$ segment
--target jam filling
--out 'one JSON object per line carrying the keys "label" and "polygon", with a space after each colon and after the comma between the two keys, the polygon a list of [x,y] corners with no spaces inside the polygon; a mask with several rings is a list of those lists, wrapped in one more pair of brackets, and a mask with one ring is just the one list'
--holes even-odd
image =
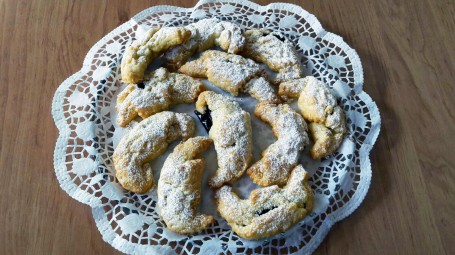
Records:
{"label": "jam filling", "polygon": [[197,117],[201,123],[204,127],[208,134],[212,125],[213,124],[211,116],[211,112],[208,108],[205,112],[206,113],[201,113],[195,110],[194,112]]}
{"label": "jam filling", "polygon": [[276,209],[278,207],[276,206],[272,206],[274,207],[264,209],[264,210],[257,212],[254,213],[258,216],[260,216],[267,213],[272,210]]}
{"label": "jam filling", "polygon": [[275,34],[271,34],[278,39],[283,42],[285,41],[285,38],[280,36],[281,35]]}

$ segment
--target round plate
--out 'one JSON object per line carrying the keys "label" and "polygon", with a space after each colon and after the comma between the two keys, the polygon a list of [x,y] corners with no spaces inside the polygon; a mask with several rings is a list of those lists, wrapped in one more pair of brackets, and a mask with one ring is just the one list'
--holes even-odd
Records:
{"label": "round plate", "polygon": [[[315,17],[296,5],[277,3],[261,6],[251,2],[238,0],[218,1],[202,0],[193,8],[184,8],[169,6],[155,6],[143,11],[111,32],[94,45],[85,58],[82,69],[63,82],[55,93],[52,109],[52,114],[60,133],[55,147],[54,164],[56,174],[62,188],[75,199],[92,207],[96,224],[104,240],[122,252],[142,254],[208,254],[227,253],[288,254],[292,253],[307,254],[315,250],[326,235],[333,224],[351,214],[361,203],[367,193],[371,178],[371,169],[369,153],[379,133],[380,127],[380,116],[376,105],[363,90],[363,72],[359,56],[340,37],[324,30]],[[349,131],[342,145],[334,154],[319,161],[313,161],[303,154],[301,162],[311,176],[309,181],[315,193],[315,210],[301,222],[288,231],[268,239],[256,241],[249,241],[239,238],[219,216],[216,224],[200,234],[182,237],[167,230],[156,209],[156,191],[142,195],[126,192],[116,181],[112,158],[114,148],[125,130],[115,124],[115,99],[122,86],[120,79],[120,63],[125,47],[150,27],[181,26],[209,17],[215,17],[238,24],[245,28],[266,28],[283,33],[295,46],[301,55],[305,73],[317,77],[331,86],[346,114],[349,126]],[[210,204],[211,190],[204,186],[204,205]],[[254,107],[248,99],[239,98],[241,104],[251,112]],[[255,143],[255,158],[267,145]],[[244,192],[254,187],[241,180],[239,185],[244,185]],[[154,163],[158,170],[166,154]],[[190,106],[171,109],[178,111],[190,111]],[[202,210],[216,213],[213,207],[203,206]],[[206,157],[215,157],[209,153]],[[272,132],[269,136],[273,140]]]}

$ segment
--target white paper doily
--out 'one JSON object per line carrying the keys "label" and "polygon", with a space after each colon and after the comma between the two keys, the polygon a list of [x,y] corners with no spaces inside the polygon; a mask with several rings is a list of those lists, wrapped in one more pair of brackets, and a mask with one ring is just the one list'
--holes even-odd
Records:
{"label": "white paper doily", "polygon": [[[363,90],[363,69],[357,53],[346,44],[341,37],[325,31],[315,17],[296,5],[279,3],[262,6],[247,1],[235,0],[214,1],[202,0],[193,8],[182,8],[170,6],[155,6],[143,11],[111,32],[94,45],[85,58],[82,69],[64,81],[57,90],[53,99],[52,114],[60,132],[54,152],[54,164],[56,175],[63,190],[75,199],[92,207],[96,224],[104,240],[122,252],[138,254],[215,254],[222,253],[293,254],[308,254],[314,251],[326,235],[333,224],[349,215],[360,205],[368,190],[371,178],[371,169],[369,153],[380,131],[380,115],[375,103]],[[236,23],[246,28],[266,28],[282,32],[296,47],[302,56],[305,72],[325,81],[332,87],[345,111],[349,125],[349,133],[338,151],[320,162],[309,159],[306,151],[302,156],[301,163],[312,176],[309,181],[315,193],[315,210],[299,224],[287,232],[266,240],[254,241],[243,240],[230,230],[225,221],[216,216],[218,220],[216,224],[201,234],[189,236],[176,235],[166,229],[156,210],[156,189],[145,195],[139,195],[127,192],[117,183],[111,159],[115,146],[125,130],[115,125],[115,99],[122,86],[120,82],[120,61],[126,46],[148,28],[156,26],[183,26],[209,16]],[[254,151],[256,160],[260,151],[268,146],[274,139],[269,126],[252,117],[256,137]],[[211,199],[212,191],[204,186],[203,211],[216,214]],[[213,151],[205,154],[207,162],[205,179],[216,168],[215,155]],[[235,185],[241,193],[245,194],[254,187],[245,177]],[[252,112],[254,101],[245,97],[236,98],[246,110]],[[167,154],[154,161],[155,178],[159,178],[159,169]],[[173,107],[174,111],[191,112],[193,105]],[[198,135],[207,135],[199,125]],[[222,92],[209,85],[211,89]]]}

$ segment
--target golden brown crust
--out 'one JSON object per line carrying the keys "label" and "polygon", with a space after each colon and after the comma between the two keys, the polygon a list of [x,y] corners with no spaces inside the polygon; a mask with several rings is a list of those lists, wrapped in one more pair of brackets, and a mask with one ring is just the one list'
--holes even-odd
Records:
{"label": "golden brown crust", "polygon": [[309,152],[313,159],[320,159],[333,153],[339,146],[343,140],[344,135],[347,131],[346,119],[343,110],[338,105],[335,97],[330,90],[327,85],[311,76],[305,78],[286,82],[280,84],[279,92],[279,96],[293,98],[298,97],[298,105],[305,120],[310,121],[310,136],[315,141],[314,145]]}
{"label": "golden brown crust", "polygon": [[258,62],[266,64],[271,70],[278,72],[275,82],[278,84],[284,81],[301,78],[302,74],[300,59],[299,55],[296,51],[291,43],[281,34],[277,32],[271,32],[265,29],[255,29],[253,30],[248,30],[244,32],[245,40],[245,45],[241,54]]}
{"label": "golden brown crust", "polygon": [[190,76],[196,78],[207,78],[207,67],[205,63],[205,58],[207,57],[203,57],[205,53],[204,51],[198,59],[188,62],[182,66],[178,69],[179,72]]}
{"label": "golden brown crust", "polygon": [[221,215],[228,223],[236,234],[247,239],[258,239],[270,237],[287,230],[299,222],[310,213],[313,207],[313,194],[311,188],[306,182],[308,175],[302,166],[298,165],[293,169],[286,186],[280,189],[277,185],[257,189],[252,191],[248,199],[242,200],[235,194],[230,186],[224,186],[216,192],[215,197],[217,208]]}
{"label": "golden brown crust", "polygon": [[272,126],[273,131],[278,140],[269,146],[266,150],[262,152],[262,158],[251,166],[247,171],[254,183],[263,186],[278,185],[283,186],[287,181],[291,170],[297,165],[300,154],[309,141],[307,133],[307,126],[301,115],[296,112],[287,104],[277,105],[263,102],[257,105],[255,111],[255,115]]}
{"label": "golden brown crust", "polygon": [[145,82],[142,88],[135,84],[130,84],[118,95],[116,108],[118,112],[117,121],[118,125],[123,127],[139,115],[141,118],[146,118],[158,112],[169,109],[171,105],[194,102],[199,94],[205,89],[204,85],[199,81],[183,74],[174,73],[170,73],[164,68],[159,68],[147,77],[149,80]]}
{"label": "golden brown crust", "polygon": [[209,50],[202,53],[199,59],[188,62],[179,69],[179,72],[192,76],[199,77],[206,77],[210,82],[235,96],[237,96],[243,87],[249,80],[262,74],[263,70],[258,64],[251,60],[237,55],[214,50]]}
{"label": "golden brown crust", "polygon": [[173,27],[166,27],[162,28],[153,28],[146,32],[145,36],[142,38],[133,42],[125,51],[121,64],[122,82],[134,84],[143,80],[145,71],[147,67],[151,62],[154,59],[170,48],[180,44],[184,42],[190,38],[191,32],[185,28]]}
{"label": "golden brown crust", "polygon": [[314,144],[310,151],[311,158],[318,159],[324,156],[329,155],[335,151],[339,146],[343,140],[343,133],[338,133],[328,128],[322,124],[316,123],[314,122],[309,124],[309,131],[314,141]]}
{"label": "golden brown crust", "polygon": [[242,91],[248,93],[254,98],[260,102],[265,102],[274,103],[276,104],[281,103],[281,100],[277,95],[274,88],[271,85],[266,79],[262,77],[257,77],[259,78],[254,78],[247,82],[243,87]]}
{"label": "golden brown crust", "polygon": [[213,141],[209,138],[205,137],[195,137],[188,140],[177,145],[172,153],[167,158],[161,170],[160,177],[158,184],[158,205],[160,210],[160,214],[169,229],[177,233],[185,235],[193,234],[202,231],[215,222],[213,216],[202,214],[198,212],[198,208],[201,202],[201,189],[202,179],[205,161],[203,158],[194,159],[199,153],[208,149]]}
{"label": "golden brown crust", "polygon": [[240,27],[232,23],[220,20],[215,18],[201,20],[195,23],[190,24],[184,28],[192,32],[190,39],[183,44],[175,47],[165,53],[164,57],[167,62],[167,67],[172,70],[176,70],[182,66],[189,58],[197,52],[201,52],[209,49],[216,45],[225,51],[235,54],[242,49],[245,41]]}
{"label": "golden brown crust", "polygon": [[193,77],[203,78],[207,78],[210,82],[235,96],[242,92],[246,92],[259,101],[267,101],[275,103],[280,102],[273,87],[266,79],[260,76],[265,76],[264,70],[260,65],[249,59],[244,58],[240,56],[215,50],[208,50],[201,54],[200,58],[192,61],[188,62],[179,69],[179,72],[186,74]]}
{"label": "golden brown crust", "polygon": [[166,111],[154,115],[142,121],[123,137],[114,151],[113,160],[116,171],[116,176],[120,184],[127,190],[137,193],[144,193],[152,188],[154,181],[152,169],[147,162],[151,161],[165,152],[170,142],[177,140],[180,136],[185,140],[192,136],[195,130],[195,124],[190,115],[181,113],[175,113]]}
{"label": "golden brown crust", "polygon": [[205,91],[200,94],[196,104],[196,111],[203,113],[209,109],[211,113],[213,124],[209,132],[209,137],[213,139],[218,161],[218,168],[215,174],[209,181],[209,186],[217,188],[228,182],[232,182],[239,178],[244,173],[252,158],[252,133],[250,116],[248,112],[243,111],[241,107],[234,101],[225,96],[216,93],[211,91]]}
{"label": "golden brown crust", "polygon": [[278,95],[284,99],[287,100],[290,98],[298,98],[303,89],[305,83],[304,80],[306,79],[297,79],[295,80],[291,80],[283,82],[279,85]]}

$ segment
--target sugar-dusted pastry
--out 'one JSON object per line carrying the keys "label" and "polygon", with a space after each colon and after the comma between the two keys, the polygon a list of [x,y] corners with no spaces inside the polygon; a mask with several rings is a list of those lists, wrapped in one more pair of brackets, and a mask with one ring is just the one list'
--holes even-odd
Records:
{"label": "sugar-dusted pastry", "polygon": [[160,214],[169,229],[177,233],[185,235],[193,234],[202,231],[215,222],[215,220],[213,216],[203,214],[197,211],[201,201],[201,187],[205,160],[201,158],[194,159],[199,153],[208,149],[213,141],[209,138],[205,137],[195,137],[188,140],[177,145],[172,153],[167,158],[161,170],[160,177],[158,183],[158,206],[160,210]]}
{"label": "sugar-dusted pastry", "polygon": [[175,47],[165,53],[164,57],[167,62],[167,67],[172,70],[176,70],[182,66],[189,58],[197,52],[201,52],[218,45],[223,50],[234,54],[240,51],[243,47],[245,39],[239,26],[230,22],[222,21],[216,18],[211,18],[207,19],[204,19],[186,26],[185,29],[191,31],[191,38],[183,44]]}
{"label": "sugar-dusted pastry", "polygon": [[210,82],[235,96],[237,96],[239,92],[248,81],[255,77],[259,76],[263,71],[260,65],[251,60],[238,55],[226,53],[221,51],[211,50],[203,52],[199,58],[193,61],[188,62],[179,69],[180,72],[194,77],[207,78]]}
{"label": "sugar-dusted pastry", "polygon": [[245,45],[241,53],[241,54],[254,60],[265,64],[272,70],[278,72],[275,82],[277,83],[288,80],[300,78],[302,77],[302,72],[299,54],[296,51],[293,46],[282,34],[264,29],[245,30],[244,35],[246,40]]}
{"label": "sugar-dusted pastry", "polygon": [[270,145],[267,149],[262,152],[262,158],[251,166],[247,171],[254,183],[263,186],[277,185],[281,186],[287,183],[290,172],[298,163],[299,157],[305,146],[310,142],[307,133],[307,126],[301,115],[294,111],[289,105],[285,104],[278,105],[262,102],[257,105],[255,109],[255,115],[272,126],[272,130],[277,138],[276,142]]}
{"label": "sugar-dusted pastry", "polygon": [[158,112],[169,109],[171,105],[186,103],[194,103],[198,96],[204,89],[204,85],[199,81],[183,74],[173,73],[168,72],[165,68],[159,68],[147,77],[148,81],[140,84],[130,84],[118,95],[116,108],[118,112],[117,121],[119,126],[125,126],[138,115],[144,119]]}
{"label": "sugar-dusted pastry", "polygon": [[305,78],[281,83],[279,89],[279,95],[285,98],[287,97],[291,98],[298,97],[298,105],[305,120],[310,122],[309,127],[310,135],[315,143],[309,152],[313,159],[319,159],[333,153],[340,145],[343,140],[345,132],[347,132],[346,119],[342,108],[338,105],[335,97],[328,86],[314,77],[310,76]]}
{"label": "sugar-dusted pastry", "polygon": [[315,159],[319,159],[323,157],[327,156],[333,153],[340,145],[344,138],[345,131],[337,132],[328,128],[323,124],[313,122],[309,124],[309,131],[311,136],[314,141],[314,144],[310,151],[310,155]]}
{"label": "sugar-dusted pastry", "polygon": [[215,197],[217,208],[221,215],[232,228],[234,232],[242,238],[251,239],[258,239],[270,237],[279,233],[286,231],[299,222],[307,215],[311,212],[313,205],[313,194],[311,188],[306,182],[308,178],[308,174],[301,165],[297,165],[292,171],[287,184],[282,188],[276,185],[257,189],[251,192],[248,199],[243,200],[239,198],[229,186],[224,186],[216,192]]}
{"label": "sugar-dusted pastry", "polygon": [[165,152],[170,142],[177,140],[180,136],[185,140],[189,138],[194,134],[195,128],[195,123],[190,115],[182,113],[176,113],[165,111],[156,114],[150,117],[145,119],[134,127],[126,135],[122,137],[118,145],[114,151],[113,160],[116,172],[116,176],[120,184],[127,190],[137,193],[144,193],[151,189],[154,183],[153,173],[151,167],[147,162],[151,161]]}
{"label": "sugar-dusted pastry", "polygon": [[213,139],[216,152],[217,152],[218,168],[214,176],[208,181],[211,187],[217,188],[228,182],[232,182],[239,178],[244,173],[252,158],[252,133],[251,122],[249,113],[242,110],[238,103],[224,96],[211,91],[205,91],[200,94],[196,103],[196,110],[201,113],[210,112],[213,123],[209,132],[209,137]]}
{"label": "sugar-dusted pastry", "polygon": [[210,82],[235,96],[236,96],[241,92],[249,92],[253,97],[259,101],[268,101],[279,102],[278,98],[275,93],[273,88],[269,82],[263,78],[258,76],[264,75],[264,71],[260,65],[251,60],[238,55],[223,52],[214,50],[208,50],[201,54],[201,55],[198,59],[188,62],[181,67],[179,71],[192,77],[207,78]]}
{"label": "sugar-dusted pastry", "polygon": [[144,74],[147,67],[151,62],[154,59],[170,48],[183,43],[189,39],[191,35],[190,31],[184,28],[178,27],[165,27],[163,28],[153,28],[146,32],[143,38],[135,41],[126,49],[121,64],[121,69],[122,81],[126,83],[137,83],[143,80]]}
{"label": "sugar-dusted pastry", "polygon": [[282,101],[277,95],[277,94],[274,89],[271,85],[265,78],[261,77],[257,77],[250,80],[244,85],[241,91],[249,94],[254,98],[260,102],[279,103]]}
{"label": "sugar-dusted pastry", "polygon": [[308,78],[313,76],[308,76],[305,78],[291,80],[284,82],[279,85],[278,95],[282,98],[286,100],[286,101],[292,98],[298,98],[300,95],[305,85],[307,80],[311,78]]}

